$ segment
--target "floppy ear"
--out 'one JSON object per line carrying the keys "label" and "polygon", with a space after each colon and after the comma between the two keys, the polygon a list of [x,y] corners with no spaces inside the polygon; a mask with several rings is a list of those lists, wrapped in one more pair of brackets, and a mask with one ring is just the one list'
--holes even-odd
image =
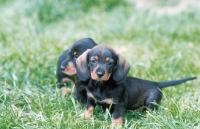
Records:
{"label": "floppy ear", "polygon": [[114,71],[113,73],[113,77],[114,81],[117,81],[115,82],[119,83],[126,79],[130,66],[128,62],[120,55],[118,53],[118,59],[117,66]]}
{"label": "floppy ear", "polygon": [[78,79],[80,79],[82,81],[87,81],[90,77],[90,71],[88,65],[87,56],[90,51],[90,49],[87,49],[84,53],[79,56],[76,61],[77,73]]}

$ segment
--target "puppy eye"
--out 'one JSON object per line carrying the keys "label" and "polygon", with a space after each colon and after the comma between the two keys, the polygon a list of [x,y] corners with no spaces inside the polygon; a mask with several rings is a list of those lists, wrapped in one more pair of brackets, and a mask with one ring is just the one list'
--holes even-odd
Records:
{"label": "puppy eye", "polygon": [[78,59],[78,55],[74,55],[75,60],[77,57]]}
{"label": "puppy eye", "polygon": [[89,61],[94,64],[96,63],[96,60],[95,61],[94,59]]}
{"label": "puppy eye", "polygon": [[107,62],[108,65],[112,65],[114,63],[112,62]]}

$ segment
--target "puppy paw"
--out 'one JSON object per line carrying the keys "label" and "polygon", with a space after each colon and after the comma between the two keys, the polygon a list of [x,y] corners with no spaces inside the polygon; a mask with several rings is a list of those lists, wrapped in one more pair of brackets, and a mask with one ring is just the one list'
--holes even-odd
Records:
{"label": "puppy paw", "polygon": [[110,125],[110,129],[121,129],[122,127],[123,126],[118,123],[113,123]]}
{"label": "puppy paw", "polygon": [[87,119],[91,117],[93,113],[94,107],[92,106],[88,108],[85,112],[80,115],[80,118]]}
{"label": "puppy paw", "polygon": [[123,119],[124,118],[120,117],[116,119],[113,118],[112,120],[112,124],[110,126],[111,129],[118,129],[122,128],[123,120]]}
{"label": "puppy paw", "polygon": [[78,116],[82,119],[88,119],[93,115],[87,112],[85,112],[81,114]]}
{"label": "puppy paw", "polygon": [[62,96],[68,96],[72,93],[71,89],[68,88],[64,86],[64,87],[61,88],[61,92]]}

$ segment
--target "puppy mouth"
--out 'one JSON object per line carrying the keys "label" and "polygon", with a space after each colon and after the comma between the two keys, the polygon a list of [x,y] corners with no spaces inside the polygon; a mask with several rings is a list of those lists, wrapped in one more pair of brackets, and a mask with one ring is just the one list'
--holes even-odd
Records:
{"label": "puppy mouth", "polygon": [[62,72],[64,73],[71,76],[74,75],[78,74],[77,73],[77,70],[75,68],[71,67],[66,67],[66,69]]}
{"label": "puppy mouth", "polygon": [[101,77],[98,77],[98,75],[93,73],[92,71],[91,76],[91,78],[96,81],[105,81],[109,80],[111,73],[107,74],[105,74]]}

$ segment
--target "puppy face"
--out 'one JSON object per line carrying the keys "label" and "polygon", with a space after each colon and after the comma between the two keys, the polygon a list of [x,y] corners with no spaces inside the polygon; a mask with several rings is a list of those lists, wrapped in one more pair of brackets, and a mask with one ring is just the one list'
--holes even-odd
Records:
{"label": "puppy face", "polygon": [[89,58],[89,62],[88,65],[90,70],[91,76],[92,79],[98,81],[105,81],[109,80],[110,77],[113,71],[117,64],[117,60],[118,58],[116,54],[112,49],[105,47],[101,49],[93,49],[90,53],[88,57]]}
{"label": "puppy face", "polygon": [[90,38],[85,38],[83,39],[82,39],[76,42],[71,48],[70,50],[69,48],[69,52],[67,58],[62,62],[61,66],[63,70],[64,73],[68,75],[72,76],[77,74],[76,63],[75,63],[77,58],[84,52],[88,49],[93,47],[97,44]]}
{"label": "puppy face", "polygon": [[118,54],[111,48],[105,45],[98,45],[93,48],[84,52],[76,61],[76,62],[78,77],[81,81],[85,81],[91,78],[92,79],[96,81],[106,81],[110,79],[112,77],[113,80],[118,83],[122,82],[126,77],[128,73],[129,69],[129,64],[122,56]]}
{"label": "puppy face", "polygon": [[69,49],[69,56],[62,62],[61,67],[62,67],[66,68],[62,71],[66,74],[69,75],[75,75],[77,72],[75,65],[75,61],[79,55],[78,55],[77,51],[73,49]]}

